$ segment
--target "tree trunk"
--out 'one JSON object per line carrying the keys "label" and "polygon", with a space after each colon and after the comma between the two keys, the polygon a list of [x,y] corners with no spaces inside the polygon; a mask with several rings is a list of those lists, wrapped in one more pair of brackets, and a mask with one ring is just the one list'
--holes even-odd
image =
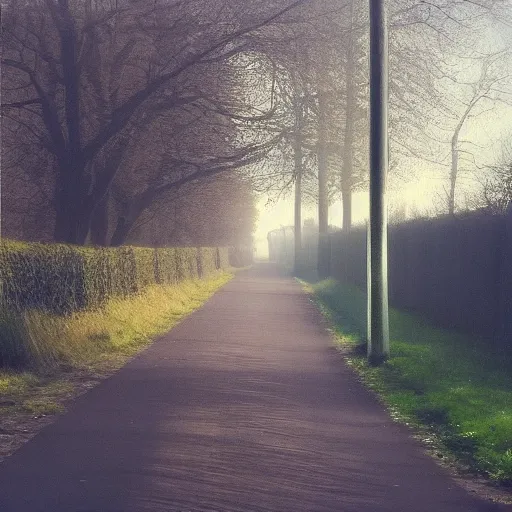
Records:
{"label": "tree trunk", "polygon": [[294,120],[294,142],[293,146],[294,154],[295,195],[294,208],[294,273],[298,273],[300,263],[302,244],[302,223],[301,214],[303,159],[302,145],[303,109],[300,87],[296,75],[292,73],[293,98],[295,119]]}
{"label": "tree trunk", "polygon": [[317,268],[319,277],[327,277],[329,274],[329,255],[327,250],[328,222],[328,169],[327,140],[327,125],[326,118],[327,108],[325,92],[320,91],[318,99],[318,145],[317,149],[318,167],[318,207],[319,229],[319,238]]}
{"label": "tree trunk", "polygon": [[326,234],[328,230],[328,157],[326,148],[327,138],[326,113],[326,102],[325,93],[319,93],[319,100],[318,133],[318,177],[319,197],[318,202],[319,234]]}
{"label": "tree trunk", "polygon": [[346,186],[342,183],[342,198],[343,220],[342,230],[347,231],[351,230],[352,218],[352,191],[350,186]]}
{"label": "tree trunk", "polygon": [[54,240],[61,243],[80,244],[84,244],[88,233],[89,222],[90,220],[83,209],[84,205],[84,199],[82,194],[83,186],[83,176],[85,164],[69,151],[66,155],[60,159],[56,187],[56,217],[54,231]]}
{"label": "tree trunk", "polygon": [[64,100],[64,108],[67,142],[59,158],[59,174],[56,198],[57,202],[57,213],[55,229],[55,238],[57,242],[62,242],[83,245],[88,235],[91,212],[87,212],[85,201],[87,193],[84,180],[85,163],[81,150],[80,75],[80,67],[78,63],[76,24],[67,2],[59,2],[58,12],[60,16],[57,26],[59,32],[61,47],[60,62],[63,72]]}
{"label": "tree trunk", "polygon": [[302,245],[302,230],[301,209],[302,187],[302,164],[303,160],[302,149],[302,142],[300,134],[296,134],[296,142],[294,154],[295,166],[295,193],[294,216],[294,271],[297,272],[300,265],[300,261]]}
{"label": "tree trunk", "polygon": [[126,203],[122,206],[122,210],[118,218],[116,226],[110,242],[110,246],[117,247],[123,245],[139,217],[150,204],[154,196],[153,192],[149,189],[144,192],[140,193],[137,197]]}
{"label": "tree trunk", "polygon": [[450,191],[448,197],[448,213],[453,216],[455,209],[455,192],[458,173],[458,165],[459,155],[458,142],[460,131],[475,105],[486,95],[481,93],[480,93],[475,95],[467,106],[456,127],[455,127],[451,142],[451,159],[450,182]]}
{"label": "tree trunk", "polygon": [[108,246],[109,208],[109,194],[106,194],[102,201],[96,206],[92,214],[90,227],[91,243],[98,246]]}
{"label": "tree trunk", "polygon": [[456,183],[458,171],[458,138],[459,130],[456,130],[452,138],[451,145],[451,161],[450,184],[450,190],[448,200],[448,213],[453,216],[455,207],[455,195]]}
{"label": "tree trunk", "polygon": [[73,222],[74,212],[70,212],[67,207],[67,203],[63,197],[65,192],[58,192],[56,200],[57,205],[56,208],[56,216],[54,230],[54,241],[58,243],[72,243],[74,242],[72,234],[73,230],[72,226]]}
{"label": "tree trunk", "polygon": [[110,242],[110,246],[114,247],[118,247],[124,244],[132,228],[135,221],[122,216],[121,215],[118,219],[115,229]]}
{"label": "tree trunk", "polygon": [[[106,238],[107,234],[98,234],[97,230],[108,229],[108,223],[107,212],[103,210],[108,207],[108,197],[112,182],[119,168],[128,143],[125,139],[108,156],[103,165],[99,165],[94,161],[89,161],[87,165],[84,160],[73,156],[70,150],[59,166],[59,180],[57,206],[57,214],[55,230],[55,240],[60,242],[85,245],[90,229],[93,229],[92,235],[98,245],[108,245]],[[95,183],[91,192],[91,179]],[[86,165],[92,167],[86,173]],[[103,222],[106,228],[100,228]]]}
{"label": "tree trunk", "polygon": [[61,191],[58,196],[57,200],[56,217],[54,232],[54,241],[58,243],[64,243],[78,245],[85,245],[87,238],[91,221],[92,209],[85,206],[83,201],[80,200],[79,194],[71,194]]}
{"label": "tree trunk", "polygon": [[[354,51],[354,40],[353,29],[349,33],[349,39],[347,44],[346,59],[346,83],[345,128],[343,152],[343,163],[341,181],[341,187],[343,207],[343,230],[347,231],[351,229],[352,219],[351,211],[352,197],[353,170],[354,123],[355,123],[356,106],[355,73],[356,69]],[[351,0],[350,5],[349,17],[352,27],[353,23],[353,1]]]}

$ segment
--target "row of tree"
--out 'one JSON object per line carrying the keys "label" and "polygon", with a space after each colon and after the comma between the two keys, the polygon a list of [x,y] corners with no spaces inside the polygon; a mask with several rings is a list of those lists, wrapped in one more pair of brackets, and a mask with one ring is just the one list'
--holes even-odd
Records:
{"label": "row of tree", "polygon": [[[4,211],[9,216],[11,206],[23,209],[29,218],[45,213],[45,220],[53,224],[52,240],[80,244],[88,242],[116,245],[124,243],[145,214],[188,193],[200,182],[211,188],[211,178],[246,166],[261,159],[280,135],[259,128],[268,115],[259,108],[268,92],[260,87],[259,76],[265,63],[253,47],[252,34],[290,11],[294,4],[279,8],[270,1],[255,2],[241,13],[235,1],[215,5],[205,1],[70,0],[11,1],[4,7],[2,72],[3,156],[3,194],[15,204],[3,203]],[[247,216],[254,216],[249,207]]]}
{"label": "row of tree", "polygon": [[[188,223],[190,232],[211,232],[215,210],[248,226],[254,223],[254,202],[248,199],[249,189],[278,195],[295,189],[295,244],[299,250],[302,201],[318,203],[320,233],[327,233],[329,204],[340,195],[343,202],[343,229],[351,228],[352,194],[366,184],[368,167],[368,14],[365,0],[255,0],[245,6],[234,0],[214,3],[200,0],[9,0],[4,8],[2,65],[3,165],[4,214],[20,211],[18,217],[37,237],[44,223],[53,225],[51,238],[58,241],[118,245],[132,240],[148,243],[170,243],[170,236]],[[447,169],[446,210],[454,214],[459,176],[469,158],[478,169],[468,124],[511,97],[510,47],[493,35],[493,49],[479,42],[493,24],[511,22],[506,0],[431,0],[390,0],[390,109],[391,163],[396,175],[415,157]],[[492,201],[503,181],[497,169],[509,169],[507,161],[485,176],[487,200]]]}

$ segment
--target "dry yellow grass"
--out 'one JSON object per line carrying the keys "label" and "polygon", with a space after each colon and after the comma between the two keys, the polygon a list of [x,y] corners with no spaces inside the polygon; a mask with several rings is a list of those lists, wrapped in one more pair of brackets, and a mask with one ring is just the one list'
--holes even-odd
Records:
{"label": "dry yellow grass", "polygon": [[113,299],[100,310],[78,312],[68,316],[57,316],[35,311],[26,312],[20,318],[20,330],[28,347],[31,367],[22,372],[0,371],[0,400],[16,397],[25,397],[34,389],[55,381],[60,370],[71,372],[75,370],[102,371],[121,366],[126,360],[159,335],[165,333],[184,317],[199,307],[220,287],[232,278],[232,274],[223,272],[212,275],[209,279],[185,281],[173,286],[151,286],[142,294],[123,299]]}

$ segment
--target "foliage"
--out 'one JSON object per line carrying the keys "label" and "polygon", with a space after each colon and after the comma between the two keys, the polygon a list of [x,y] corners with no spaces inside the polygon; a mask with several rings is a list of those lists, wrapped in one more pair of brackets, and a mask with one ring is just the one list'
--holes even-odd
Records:
{"label": "foliage", "polygon": [[300,0],[278,8],[273,1],[263,0],[240,10],[232,0],[219,3],[194,0],[183,2],[147,2],[143,0],[99,0],[95,2],[71,2],[67,0],[9,0],[4,4],[2,65],[4,132],[4,154],[16,181],[15,190],[24,200],[37,194],[37,201],[47,204],[47,216],[54,225],[53,240],[84,245],[89,234],[99,240],[105,240],[105,210],[116,211],[117,221],[110,245],[121,245],[136,221],[155,202],[184,185],[258,162],[281,135],[267,131],[252,132],[248,129],[272,116],[272,111],[263,116],[260,108],[269,98],[269,89],[248,86],[248,76],[261,77],[257,71],[251,71],[251,64],[265,58],[257,51],[250,51],[250,34],[280,19],[300,4]]}
{"label": "foliage", "polygon": [[173,284],[185,279],[201,277],[219,269],[221,264],[217,248],[150,248],[136,247],[104,248],[86,248],[59,244],[47,245],[4,241],[0,246],[0,276],[2,283],[2,306],[9,311],[21,311],[29,309],[37,309],[59,314],[68,314],[77,310],[100,307],[110,298],[135,294],[154,284]]}
{"label": "foliage", "polygon": [[489,209],[492,213],[499,214],[506,213],[512,201],[512,152],[508,156],[508,161],[503,158],[501,162],[494,166],[490,167],[490,176],[486,177],[482,187],[481,200],[482,207]]}
{"label": "foliage", "polygon": [[337,340],[342,346],[354,348],[346,358],[367,384],[381,395],[396,417],[418,425],[427,426],[440,440],[446,449],[477,470],[502,483],[512,483],[512,385],[510,362],[483,340],[433,327],[415,315],[407,314],[395,309],[390,309],[391,358],[383,366],[376,368],[367,365],[363,341],[366,323],[366,295],[355,287],[340,284],[333,280],[327,280],[311,285],[310,289],[316,296],[322,308],[333,320]]}
{"label": "foliage", "polygon": [[227,175],[221,175],[198,184],[191,184],[182,188],[171,196],[149,208],[141,217],[127,239],[127,243],[134,245],[151,246],[180,246],[185,245],[212,246],[219,245],[226,246],[246,244],[250,235],[254,230],[257,214],[254,195],[251,189],[251,184],[236,172],[232,172]]}

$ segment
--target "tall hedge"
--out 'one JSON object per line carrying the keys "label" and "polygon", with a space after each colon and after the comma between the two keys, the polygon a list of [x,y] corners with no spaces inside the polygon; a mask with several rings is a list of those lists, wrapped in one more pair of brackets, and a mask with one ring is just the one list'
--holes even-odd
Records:
{"label": "tall hedge", "polygon": [[66,314],[79,310],[101,307],[108,299],[136,294],[153,284],[173,284],[185,279],[203,277],[215,271],[229,266],[226,248],[147,248],[126,246],[118,248],[93,248],[54,244],[50,245],[5,241],[0,242],[0,295],[3,309],[18,311],[29,309],[39,309],[58,314]]}

